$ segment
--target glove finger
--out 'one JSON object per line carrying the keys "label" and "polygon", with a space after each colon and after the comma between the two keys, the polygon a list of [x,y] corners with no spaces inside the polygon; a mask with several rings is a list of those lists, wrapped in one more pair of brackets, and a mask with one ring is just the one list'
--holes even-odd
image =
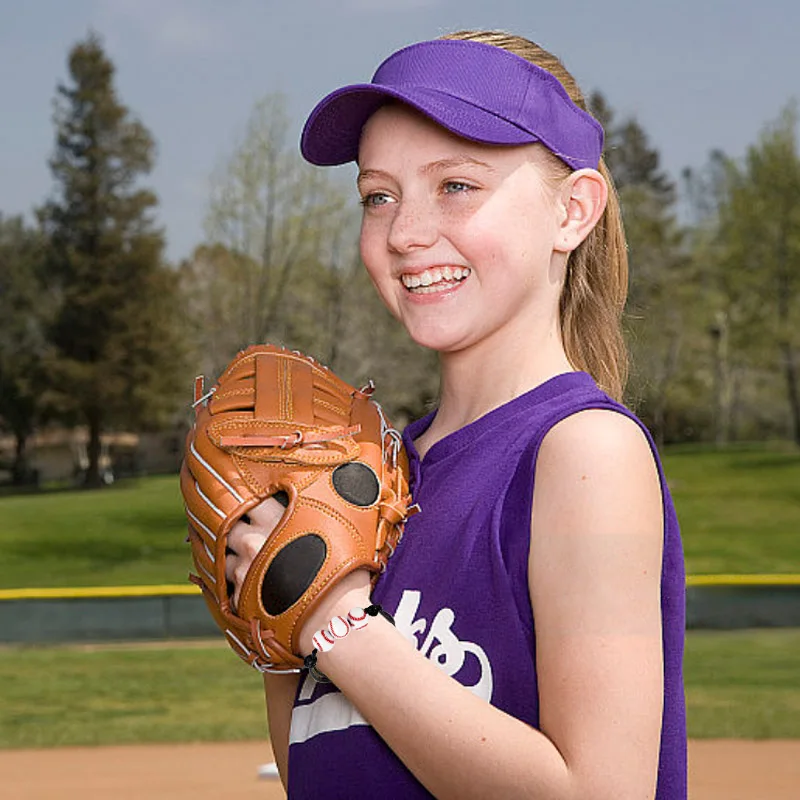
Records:
{"label": "glove finger", "polygon": [[209,589],[216,592],[217,586],[217,573],[215,559],[213,553],[193,527],[189,525],[189,541],[192,553],[193,562],[198,571],[200,577]]}
{"label": "glove finger", "polygon": [[215,548],[219,532],[226,520],[225,512],[209,501],[207,496],[203,492],[185,460],[182,466],[180,477],[181,491],[185,502],[187,515],[194,528],[205,540],[209,547]]}
{"label": "glove finger", "polygon": [[[237,510],[252,494],[250,490],[231,459],[220,459],[220,451],[204,431],[199,432],[195,427],[188,437],[184,461],[197,483],[197,489],[203,496],[205,502],[226,516]],[[197,426],[202,423],[198,419]]]}

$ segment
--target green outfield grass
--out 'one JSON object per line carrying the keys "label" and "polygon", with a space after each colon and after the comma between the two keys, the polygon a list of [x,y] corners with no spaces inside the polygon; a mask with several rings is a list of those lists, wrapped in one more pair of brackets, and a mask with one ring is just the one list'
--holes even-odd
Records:
{"label": "green outfield grass", "polygon": [[151,646],[56,647],[48,648],[11,647],[0,649],[0,747],[41,747],[152,742],[217,741],[267,738],[266,713],[261,676],[238,659],[223,641],[194,644],[162,644]]}
{"label": "green outfield grass", "polygon": [[667,449],[662,460],[681,526],[688,574],[739,573],[800,573],[800,449],[778,445],[768,446],[738,446],[722,452],[688,448]]}
{"label": "green outfield grass", "polygon": [[[0,650],[0,747],[6,748],[158,742],[217,741],[265,738],[267,729],[261,677],[237,658],[222,641],[185,644],[168,643],[151,646],[65,647],[37,648],[7,647]],[[686,681],[690,737],[707,738],[800,738],[800,630],[691,632],[687,638]]]}
{"label": "green outfield grass", "polygon": [[161,476],[122,482],[110,488],[92,491],[61,491],[0,498],[0,545],[4,554],[0,564],[0,588],[181,584],[185,580],[190,567],[189,546],[185,543],[186,527],[177,476]]}
{"label": "green outfield grass", "polygon": [[[183,583],[190,565],[177,475],[132,480],[101,491],[68,491],[0,497],[0,589],[35,587],[109,586]],[[722,452],[681,448],[667,449],[664,456],[665,469],[682,528],[689,574],[730,573],[800,573],[800,451],[783,447],[750,446]]]}
{"label": "green outfield grass", "polygon": [[691,631],[686,636],[685,677],[689,734],[696,738],[800,738],[800,629],[775,629],[771,630],[719,631]]}

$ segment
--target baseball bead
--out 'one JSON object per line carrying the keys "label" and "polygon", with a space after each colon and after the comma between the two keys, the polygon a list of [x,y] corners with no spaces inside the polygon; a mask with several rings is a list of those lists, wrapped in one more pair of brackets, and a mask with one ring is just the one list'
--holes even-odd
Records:
{"label": "baseball bead", "polygon": [[346,619],[341,616],[336,616],[330,621],[328,631],[337,639],[344,638],[349,632],[350,627]]}
{"label": "baseball bead", "polygon": [[312,644],[318,651],[323,652],[329,651],[333,648],[335,640],[328,629],[322,629],[315,634],[312,640]]}
{"label": "baseball bead", "polygon": [[347,619],[350,627],[356,630],[366,627],[368,623],[367,615],[364,609],[359,607],[355,607],[349,612]]}

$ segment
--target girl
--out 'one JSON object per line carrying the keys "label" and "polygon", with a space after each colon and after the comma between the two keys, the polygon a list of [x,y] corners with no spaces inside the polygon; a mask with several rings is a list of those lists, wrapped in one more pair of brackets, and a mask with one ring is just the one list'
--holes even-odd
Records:
{"label": "girl", "polygon": [[[618,203],[602,158],[603,129],[587,112],[575,82],[555,57],[523,38],[494,32],[464,32],[401,49],[383,63],[370,84],[345,87],[324,98],[306,122],[301,147],[307,160],[322,166],[356,160],[363,215],[360,244],[363,261],[384,303],[418,343],[440,353],[441,393],[438,409],[405,430],[415,500],[421,507],[371,596],[367,572],[351,573],[301,630],[302,655],[312,652],[312,636],[335,616],[377,602],[395,618],[396,627],[380,615],[318,657],[317,667],[332,683],[318,683],[309,675],[265,675],[270,731],[279,771],[291,798],[540,798],[550,800],[678,800],[686,797],[686,736],[682,678],[684,571],[677,521],[653,440],[640,421],[621,404],[627,364],[620,323],[627,287],[626,250]],[[229,578],[236,581],[279,519],[283,508],[270,499],[230,534]]]}

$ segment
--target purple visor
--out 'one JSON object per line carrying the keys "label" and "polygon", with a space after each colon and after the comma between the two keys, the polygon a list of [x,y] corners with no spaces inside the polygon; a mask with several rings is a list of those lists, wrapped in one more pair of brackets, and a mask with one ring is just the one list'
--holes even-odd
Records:
{"label": "purple visor", "polygon": [[320,166],[338,165],[357,160],[361,132],[368,119],[381,105],[393,99],[409,105],[451,132],[465,139],[493,145],[520,145],[539,142],[573,169],[598,168],[604,137],[602,126],[592,116],[575,105],[560,82],[549,72],[499,47],[471,41],[455,40],[432,40],[411,45],[393,54],[380,65],[370,83],[345,86],[329,94],[314,108],[305,124],[301,139],[301,152],[307,161]]}

